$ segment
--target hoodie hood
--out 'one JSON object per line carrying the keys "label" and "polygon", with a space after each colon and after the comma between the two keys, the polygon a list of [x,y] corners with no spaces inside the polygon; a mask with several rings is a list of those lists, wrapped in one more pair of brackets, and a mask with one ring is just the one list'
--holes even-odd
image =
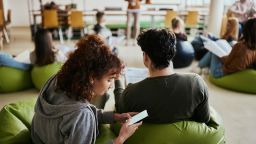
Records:
{"label": "hoodie hood", "polygon": [[73,111],[78,111],[85,108],[89,106],[89,102],[82,102],[74,100],[66,96],[65,92],[61,91],[62,90],[57,90],[57,79],[56,75],[52,77],[51,77],[44,86],[41,90],[37,102],[35,109],[35,112],[43,117],[48,118],[56,118],[61,117],[70,113],[75,112]]}

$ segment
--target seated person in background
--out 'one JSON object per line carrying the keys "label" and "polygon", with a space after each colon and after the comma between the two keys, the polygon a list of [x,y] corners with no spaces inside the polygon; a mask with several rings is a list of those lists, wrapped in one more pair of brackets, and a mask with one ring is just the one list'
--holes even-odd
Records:
{"label": "seated person in background", "polygon": [[181,18],[177,17],[176,17],[174,18],[173,18],[171,22],[172,26],[172,29],[175,35],[177,40],[187,41],[187,36],[184,32],[184,22]]}
{"label": "seated person in background", "polygon": [[[21,61],[10,55],[5,53],[0,53],[0,65],[3,66],[7,66],[24,70],[28,70],[33,65],[41,66],[49,64],[56,62],[60,62],[63,63],[67,60],[67,56],[74,50],[64,45],[59,45],[56,49],[53,43],[52,37],[50,32],[44,29],[40,29],[36,32],[35,39],[35,50],[31,52],[25,53],[22,52],[23,57]],[[29,50],[24,51],[25,52]]]}
{"label": "seated person in background", "polygon": [[172,60],[174,69],[175,68],[182,68],[190,65],[192,62],[194,58],[194,50],[192,46],[188,41],[187,43],[187,36],[184,32],[184,23],[182,19],[178,17],[174,17],[171,22],[172,26],[172,29],[176,37],[177,42],[176,45],[176,54]]}
{"label": "seated person in background", "polygon": [[94,32],[92,33],[100,35],[104,38],[106,42],[109,46],[111,49],[113,53],[117,55],[118,53],[118,49],[114,46],[112,42],[113,42],[112,32],[105,26],[105,23],[104,12],[98,11],[96,14],[96,19],[97,23],[93,26],[93,30]]}
{"label": "seated person in background", "polygon": [[[239,24],[237,18],[233,17],[229,17],[231,18],[228,18],[225,32],[224,35],[220,38],[227,40],[227,41],[232,47],[235,44],[239,37],[238,38],[239,30]],[[203,41],[200,36],[198,36],[190,43],[193,45],[195,52],[195,59],[197,60],[201,60],[201,59],[208,51],[204,46]],[[214,41],[218,40],[220,39],[216,37],[210,33],[206,32],[204,32],[204,35],[210,39]],[[199,70],[195,70],[193,71],[197,71]]]}
{"label": "seated person in background", "polygon": [[222,76],[236,72],[244,70],[250,67],[254,64],[256,63],[256,40],[255,42],[256,36],[256,31],[253,30],[256,29],[256,19],[254,18],[255,19],[250,19],[245,23],[242,35],[242,38],[233,46],[231,51],[229,55],[220,58],[210,52],[205,55],[199,62],[198,66],[201,68],[209,67],[211,75],[216,78],[222,77]]}
{"label": "seated person in background", "polygon": [[44,29],[39,29],[36,34],[35,37],[35,49],[34,51],[30,53],[30,58],[31,64],[39,66],[41,66],[49,64],[56,62],[59,62],[64,63],[67,59],[66,55],[60,50],[55,48],[53,44],[52,36],[50,32]]}
{"label": "seated person in background", "polygon": [[149,77],[137,83],[131,84],[124,90],[119,80],[115,80],[115,88],[114,92],[115,96],[116,108],[118,112],[139,111],[147,110],[149,115],[150,116],[143,121],[153,123],[171,123],[185,120],[189,120],[206,123],[210,120],[208,100],[208,90],[206,84],[200,76],[192,73],[188,74],[181,74],[175,73],[172,67],[172,58],[174,57],[176,50],[175,48],[176,42],[175,34],[167,29],[149,29],[144,31],[138,36],[137,41],[143,52],[143,61],[149,72]]}
{"label": "seated person in background", "polygon": [[[121,114],[110,112],[104,112],[100,109],[97,109],[94,105],[90,104],[92,98],[102,96],[110,87],[114,78],[121,70],[121,63],[117,56],[113,55],[100,37],[96,35],[91,35],[81,39],[77,44],[77,49],[71,54],[69,58],[63,66],[59,73],[52,77],[46,84],[39,95],[35,108],[35,113],[32,121],[31,130],[31,138],[34,143],[73,144],[95,144],[97,137],[100,133],[98,126],[103,123],[112,123],[115,121],[123,122],[123,120],[130,118],[132,113],[127,113]],[[128,123],[124,123],[117,138],[111,143],[116,144],[122,144],[127,138],[131,136],[142,123],[142,122],[128,126]]]}
{"label": "seated person in background", "polygon": [[99,34],[105,38],[106,39],[107,39],[112,36],[112,34],[110,30],[105,26],[105,22],[104,13],[105,12],[99,11],[96,13],[96,19],[97,23],[94,25],[93,30],[95,34]]}

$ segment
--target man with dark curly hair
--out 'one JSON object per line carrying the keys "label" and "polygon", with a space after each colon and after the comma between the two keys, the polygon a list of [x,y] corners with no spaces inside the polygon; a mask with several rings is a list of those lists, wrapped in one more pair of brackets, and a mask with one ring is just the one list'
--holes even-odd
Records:
{"label": "man with dark curly hair", "polygon": [[176,39],[175,34],[167,29],[149,29],[144,31],[138,36],[137,41],[142,50],[144,64],[148,69],[149,73],[149,77],[139,82],[128,85],[126,89],[123,89],[119,80],[115,80],[115,91],[114,89],[116,104],[116,108],[118,112],[139,111],[147,110],[149,115],[150,116],[143,121],[153,123],[170,123],[185,120],[190,120],[207,123],[210,118],[208,100],[208,90],[206,84],[200,76],[196,74],[181,74],[175,73],[172,67],[172,60],[176,51],[175,44],[176,46]]}

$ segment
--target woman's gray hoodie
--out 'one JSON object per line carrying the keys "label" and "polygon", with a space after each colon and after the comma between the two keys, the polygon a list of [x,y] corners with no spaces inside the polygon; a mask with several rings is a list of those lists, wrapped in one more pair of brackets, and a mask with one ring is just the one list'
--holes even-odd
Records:
{"label": "woman's gray hoodie", "polygon": [[32,141],[37,144],[43,143],[50,144],[87,144],[94,144],[98,133],[98,123],[113,123],[113,112],[103,112],[92,105],[88,102],[82,102],[73,100],[66,96],[65,92],[56,89],[56,75],[49,80],[41,91],[38,98],[35,108],[35,114],[32,121],[31,132]]}

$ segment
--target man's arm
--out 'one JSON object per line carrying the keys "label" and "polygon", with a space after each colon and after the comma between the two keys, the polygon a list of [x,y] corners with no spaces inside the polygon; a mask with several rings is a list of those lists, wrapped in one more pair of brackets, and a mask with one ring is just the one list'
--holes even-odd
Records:
{"label": "man's arm", "polygon": [[246,11],[242,11],[238,9],[239,2],[236,2],[229,8],[230,12],[231,12],[237,15],[245,15]]}
{"label": "man's arm", "polygon": [[195,110],[193,117],[194,120],[198,122],[202,122],[206,123],[209,122],[210,118],[210,114],[208,100],[208,96],[205,96],[205,99],[203,99],[202,104],[201,102]]}
{"label": "man's arm", "polygon": [[199,76],[195,76],[198,77],[197,80],[197,81],[200,91],[201,102],[199,104],[196,108],[194,112],[193,119],[194,120],[198,122],[202,122],[206,123],[209,122],[210,118],[210,113],[208,99],[208,89],[206,84],[203,79]]}
{"label": "man's arm", "polygon": [[115,80],[115,87],[114,91],[115,101],[115,107],[118,112],[119,112],[120,106],[121,105],[123,104],[120,102],[120,98],[121,99],[124,89],[120,80]]}

